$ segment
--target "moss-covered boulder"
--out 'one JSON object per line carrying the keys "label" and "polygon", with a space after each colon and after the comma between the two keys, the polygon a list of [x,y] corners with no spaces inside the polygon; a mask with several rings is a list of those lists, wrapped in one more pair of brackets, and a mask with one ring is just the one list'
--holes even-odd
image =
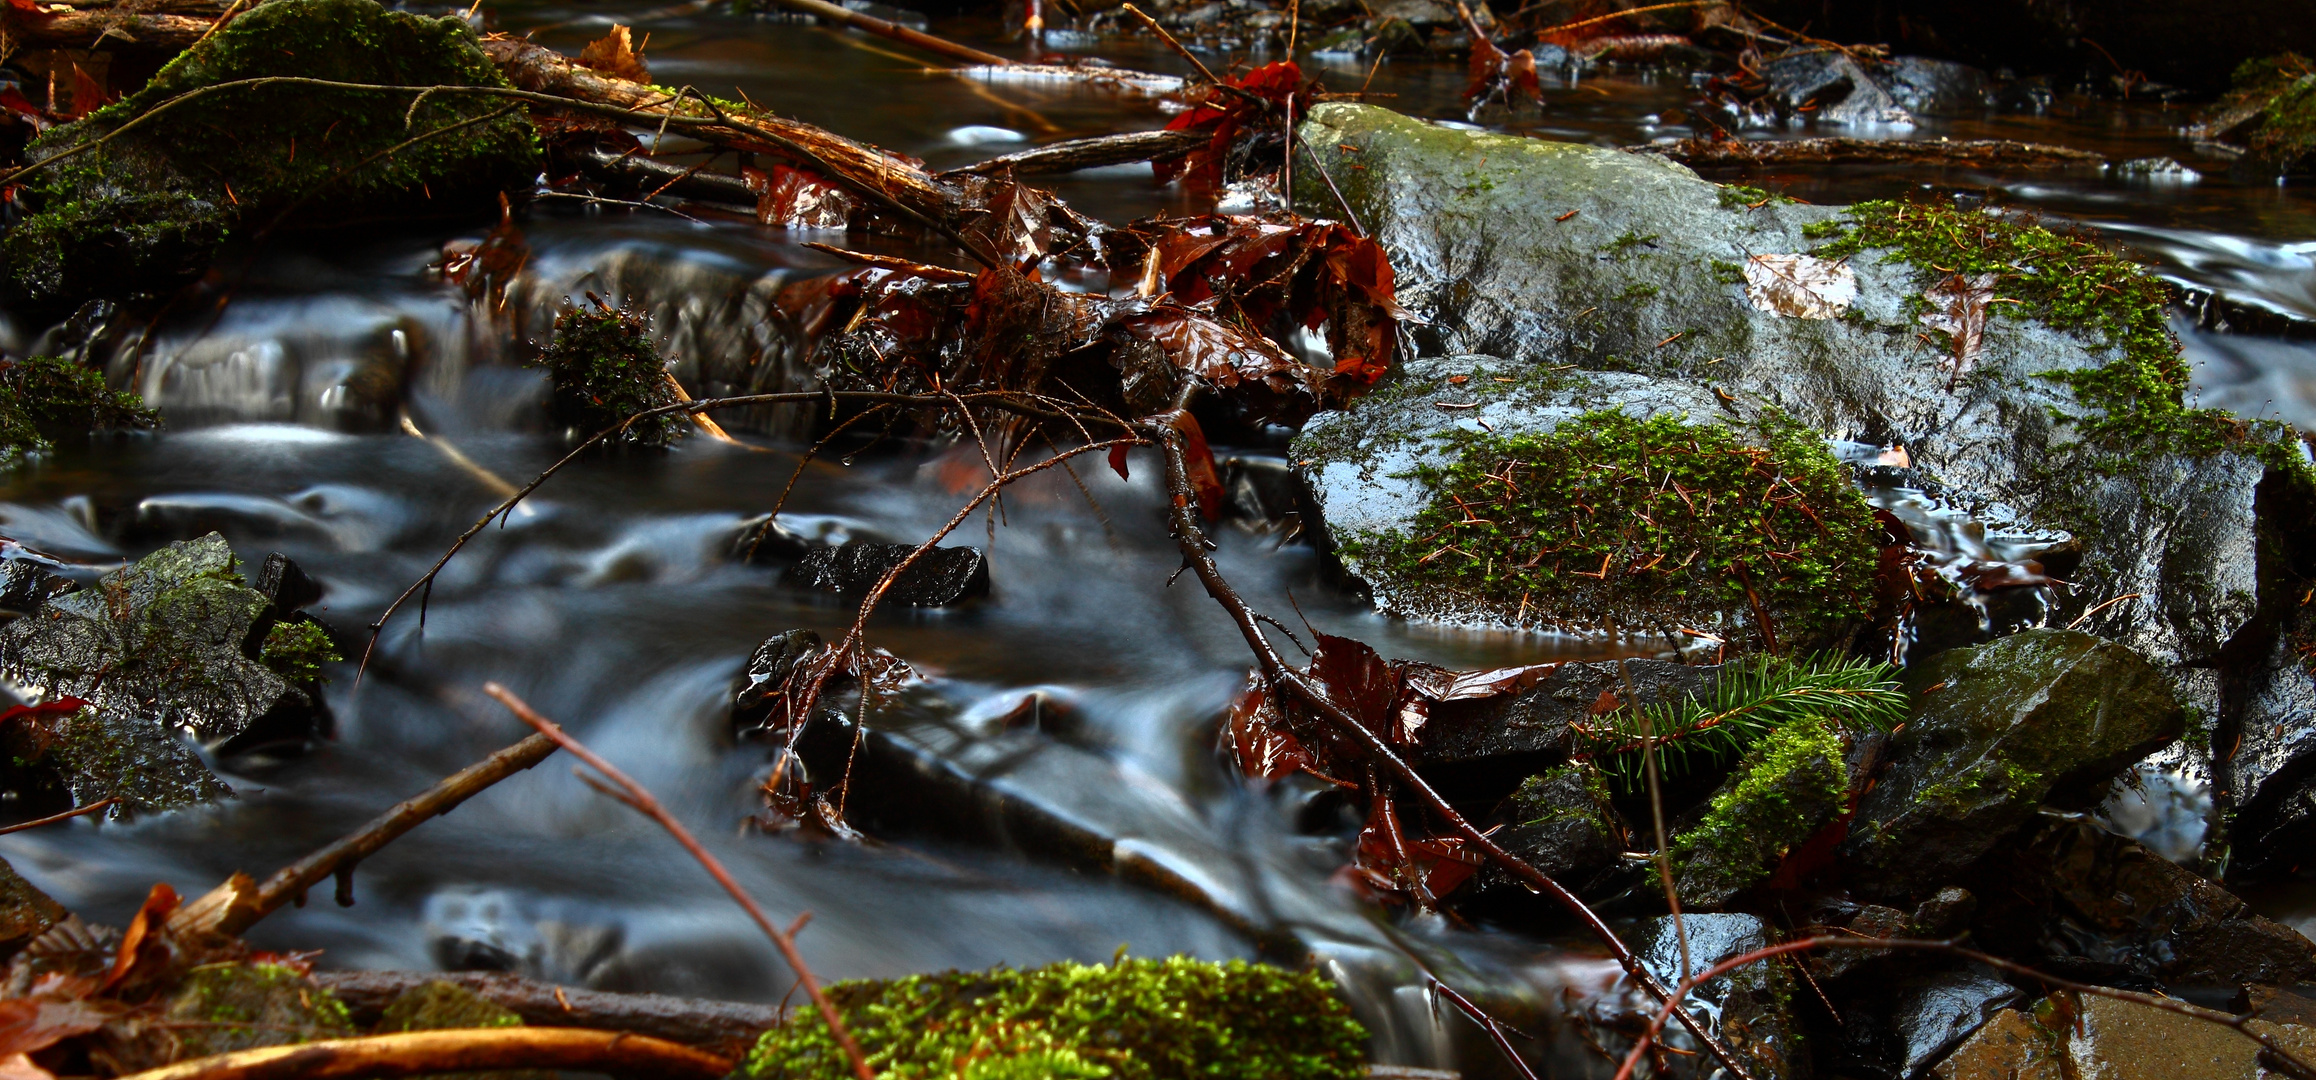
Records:
{"label": "moss-covered boulder", "polygon": [[[552,389],[551,411],[555,420],[577,436],[591,436],[644,410],[678,404],[680,389],[664,366],[646,316],[636,308],[611,306],[590,293],[585,304],[568,310],[555,319],[553,335],[535,363],[549,372]],[[665,447],[683,438],[693,424],[685,415],[672,413],[642,419],[624,428],[609,441],[632,445]]]}
{"label": "moss-covered boulder", "polygon": [[2095,803],[2121,769],[2178,738],[2185,726],[2185,713],[2160,669],[2122,645],[2070,630],[2030,630],[1972,649],[1954,650],[1908,672],[1906,687],[1915,700],[1912,714],[1890,743],[1888,770],[1863,798],[1840,852],[1854,889],[1866,897],[1897,898],[1924,895],[1982,857],[2046,803],[2078,809]]}
{"label": "moss-covered boulder", "polygon": [[1627,373],[1545,371],[1477,355],[1410,362],[1392,384],[1347,413],[1315,417],[1293,450],[1316,493],[1328,535],[1344,565],[1369,584],[1379,607],[1394,614],[1452,620],[1475,619],[1546,629],[1700,630],[1743,642],[1788,649],[1839,639],[1868,613],[1879,533],[1867,504],[1820,438],[1773,411],[1732,416],[1704,389]]}
{"label": "moss-covered boulder", "polygon": [[1710,799],[1698,821],[1674,838],[1675,885],[1685,907],[1709,910],[1724,907],[1743,892],[1769,878],[1793,849],[1805,843],[1846,810],[1854,785],[1848,762],[1851,735],[1831,719],[1811,719],[1786,724],[1767,735],[1750,750]]}
{"label": "moss-covered boulder", "polygon": [[[372,1033],[381,1035],[417,1031],[514,1027],[525,1026],[522,1017],[512,1010],[454,983],[436,979],[408,989],[387,1003]],[[427,1075],[428,1080],[549,1080],[556,1074],[545,1070],[502,1070]]]}
{"label": "moss-covered boulder", "polygon": [[[1332,102],[1314,108],[1304,133],[1354,212],[1392,256],[1401,301],[1430,321],[1428,350],[1504,356],[1517,383],[1561,372],[1629,372],[1649,377],[1647,409],[1611,396],[1630,413],[1652,412],[1671,387],[1707,404],[1692,420],[1725,405],[1748,417],[1772,408],[1826,437],[1906,447],[1918,483],[1933,479],[1963,507],[2003,504],[2032,526],[2074,534],[2086,556],[2056,614],[2060,622],[2131,592],[2140,598],[2099,609],[2090,627],[2139,648],[2180,673],[2217,655],[2263,602],[2253,563],[2256,486],[2270,471],[2301,469],[2304,453],[2287,431],[2185,406],[2186,370],[2164,328],[2166,292],[2155,278],[2090,241],[1985,213],[1936,205],[1814,206],[1708,183],[1666,160],[1579,145],[1451,130],[1368,106]],[[1330,518],[1355,481],[1393,485],[1392,440],[1374,440],[1399,412],[1361,402],[1302,458]],[[1434,409],[1434,431],[1484,418],[1501,435],[1527,433],[1484,414],[1486,385],[1438,386],[1449,371],[1409,372],[1415,390],[1447,406],[1482,401],[1481,410]],[[1298,205],[1329,206],[1335,197],[1309,174]],[[1422,613],[1389,583],[1378,584],[1387,604]]]}
{"label": "moss-covered boulder", "polygon": [[[1496,814],[1504,828],[1493,836],[1498,844],[1551,877],[1577,888],[1614,864],[1627,847],[1625,826],[1614,805],[1605,779],[1599,770],[1583,763],[1569,763],[1525,779]],[[1492,865],[1481,872],[1482,887],[1519,887],[1509,874]]]}
{"label": "moss-covered boulder", "polygon": [[297,969],[282,964],[226,962],[192,968],[157,1010],[136,1012],[108,1026],[99,1036],[91,1056],[120,1073],[140,1071],[172,1062],[248,1049],[357,1036],[345,1006],[333,994]]}
{"label": "moss-covered boulder", "polygon": [[[392,87],[506,87],[463,20],[390,11],[371,0],[274,0],[254,7],[169,63],[138,93],[34,140],[26,156],[52,163],[28,179],[22,197],[31,212],[0,237],[6,298],[36,311],[53,312],[92,297],[114,297],[169,288],[200,271],[225,239],[292,224],[341,222],[399,212],[420,204],[455,205],[526,187],[539,170],[536,137],[525,114],[506,99],[452,91],[352,89],[303,83],[220,86],[254,79],[285,78]],[[103,145],[73,153],[101,137]]]}
{"label": "moss-covered boulder", "polygon": [[267,717],[313,717],[313,678],[321,661],[337,657],[325,638],[318,645],[307,632],[274,633],[282,625],[303,625],[298,617],[243,581],[225,539],[214,533],[168,546],[102,578],[95,586],[55,596],[32,614],[0,628],[0,674],[45,692],[50,703],[80,702],[76,711],[44,713],[3,733],[15,758],[37,775],[50,777],[79,803],[119,796],[114,815],[171,808],[226,796],[231,791],[209,771],[187,739],[221,747]]}
{"label": "moss-covered boulder", "polygon": [[[1107,966],[1066,962],[1020,971],[1005,968],[830,985],[828,993],[879,1075],[899,1080],[996,1080],[1019,1077],[1131,1080],[1352,1080],[1365,1074],[1362,1031],[1324,977],[1233,961],[1219,964],[1187,958],[1121,959]],[[802,1008],[783,1026],[766,1033],[735,1075],[735,1080],[840,1080],[852,1072],[816,1009]]]}
{"label": "moss-covered boulder", "polygon": [[98,370],[66,359],[35,357],[19,360],[0,359],[0,471],[53,450],[55,441],[102,431],[147,429],[159,426],[159,417],[134,394],[110,390]]}

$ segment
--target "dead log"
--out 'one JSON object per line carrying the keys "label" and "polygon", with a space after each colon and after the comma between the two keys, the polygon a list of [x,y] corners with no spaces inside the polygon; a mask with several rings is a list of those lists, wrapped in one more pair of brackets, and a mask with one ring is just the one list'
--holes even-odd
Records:
{"label": "dead log", "polygon": [[998,157],[943,174],[996,174],[1009,169],[1016,175],[1047,175],[1143,161],[1185,153],[1212,140],[1210,132],[1155,130],[1068,140]]}
{"label": "dead log", "polygon": [[579,1027],[625,1031],[683,1043],[722,1049],[747,1046],[782,1019],[782,1010],[768,1005],[692,999],[657,994],[617,993],[571,988],[500,972],[361,972],[315,972],[313,979],[336,994],[358,1023],[373,1023],[389,1002],[407,990],[435,981],[450,982],[519,1014],[527,1024],[543,1027]]}
{"label": "dead log", "polygon": [[1946,166],[2038,170],[2099,167],[2107,160],[2098,153],[2053,145],[2005,140],[1877,140],[1829,137],[1792,140],[1727,140],[1687,139],[1680,142],[1628,147],[1628,151],[1660,155],[1692,167],[1746,167],[1772,165],[1865,164]]}
{"label": "dead log", "polygon": [[8,51],[27,48],[103,49],[128,52],[174,53],[189,47],[209,32],[227,7],[209,0],[160,0],[154,3],[131,6],[104,1],[40,5],[35,9],[9,4],[4,17],[5,39]]}

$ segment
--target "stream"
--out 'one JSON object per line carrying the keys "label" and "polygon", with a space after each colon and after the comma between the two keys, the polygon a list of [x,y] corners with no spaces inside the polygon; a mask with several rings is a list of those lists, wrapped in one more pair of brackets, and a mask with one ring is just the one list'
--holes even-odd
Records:
{"label": "stream", "polygon": [[[91,922],[124,923],[155,880],[198,894],[237,870],[265,875],[526,731],[478,689],[501,682],[653,789],[707,840],[775,918],[812,912],[801,948],[824,979],[1136,955],[1267,956],[1289,940],[1324,957],[1374,1034],[1377,1060],[1494,1076],[1501,1067],[1479,1032],[1424,990],[1424,971],[1485,995],[1550,1040],[1571,1069],[1599,1060],[1556,1015],[1563,999],[1602,995],[1618,972],[1593,945],[1381,912],[1337,878],[1341,831],[1311,828],[1313,785],[1253,790],[1215,752],[1215,726],[1251,662],[1228,618],[1186,577],[1162,525],[1156,459],[1135,454],[1126,480],[1091,458],[1010,489],[1000,519],[972,518],[950,541],[989,549],[993,595],[957,609],[880,611],[869,635],[924,676],[873,719],[966,772],[987,797],[987,821],[889,821],[863,846],[753,828],[771,753],[730,734],[733,677],[759,640],[796,627],[840,636],[854,606],[727,556],[742,523],[771,507],[809,445],[775,431],[735,448],[695,437],[670,454],[599,454],[570,467],[448,565],[421,624],[414,608],[388,624],[367,672],[334,664],[327,690],[335,737],[310,754],[249,752],[224,764],[241,797],[212,809],[102,826],[86,821],[0,838],[0,855]],[[565,451],[543,420],[546,376],[513,365],[506,328],[430,270],[448,241],[477,238],[490,222],[461,221],[280,243],[253,260],[222,310],[172,313],[113,358],[113,375],[165,413],[166,434],[80,447],[0,479],[0,535],[100,571],[169,541],[221,530],[247,565],[284,551],[327,589],[315,611],[358,651],[369,622],[474,520]],[[509,970],[590,987],[779,1001],[790,977],[748,921],[657,827],[580,783],[556,756],[362,863],[350,909],[319,893],[250,935],[261,949],[321,949],[325,968]],[[2316,325],[2316,192],[2232,178],[2179,135],[2188,107],[2060,96],[2043,109],[1928,122],[1911,137],[2020,138],[2094,150],[2116,160],[2177,156],[2198,179],[1825,166],[1748,175],[1744,182],[1827,203],[1937,190],[1980,194],[2124,241],[2166,277],[2245,307]],[[883,40],[773,18],[701,12],[640,24],[654,79],[727,94],[947,168],[1046,141],[1160,125],[1149,105],[1054,87],[972,83],[935,73]],[[841,266],[794,235],[727,214],[545,201],[520,222],[534,255],[511,301],[526,332],[541,335],[557,301],[586,292],[643,303],[687,382],[710,358],[779,351],[760,306],[773,287]],[[1467,669],[1619,654],[1619,643],[1413,623],[1376,616],[1289,528],[1219,529],[1221,566],[1256,607],[1399,655]],[[968,495],[942,479],[957,458],[848,444],[806,464],[780,520],[808,534],[915,542],[941,526]],[[1664,117],[1690,107],[1688,74],[1604,71],[1546,83],[1545,108],[1490,109],[1479,122],[1544,138],[1626,146],[1695,132]],[[2178,319],[2203,403],[2316,429],[2316,335],[2261,337],[2204,328]],[[1305,60],[1306,70],[1404,113],[1463,121],[1461,62]],[[1044,180],[1083,213],[1114,221],[1193,208],[1139,164]],[[569,53],[651,3],[498,3],[496,26]],[[1284,442],[1216,449],[1257,494],[1284,469]],[[1184,70],[1151,42],[1109,40],[1059,45],[1142,70]],[[1018,825],[1022,805],[1112,845],[1097,858]],[[934,32],[1012,56],[994,21],[937,20]],[[52,343],[42,328],[0,323],[0,346],[17,355]],[[2309,928],[2314,907],[2269,913]]]}

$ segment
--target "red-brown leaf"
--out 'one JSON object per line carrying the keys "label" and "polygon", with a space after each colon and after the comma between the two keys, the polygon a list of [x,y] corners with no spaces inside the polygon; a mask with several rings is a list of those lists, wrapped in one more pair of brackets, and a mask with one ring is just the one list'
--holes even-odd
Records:
{"label": "red-brown leaf", "polygon": [[576,63],[612,77],[648,85],[652,82],[641,53],[641,47],[632,41],[630,27],[623,25],[614,25],[606,36],[585,46]]}

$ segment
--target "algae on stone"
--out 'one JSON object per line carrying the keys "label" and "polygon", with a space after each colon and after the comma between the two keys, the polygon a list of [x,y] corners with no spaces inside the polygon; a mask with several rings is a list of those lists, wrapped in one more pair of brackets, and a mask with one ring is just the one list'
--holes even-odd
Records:
{"label": "algae on stone", "polygon": [[[1026,970],[999,969],[836,983],[827,992],[878,1073],[893,1080],[950,1080],[961,1075],[996,1080],[1017,1076],[1105,1076],[1121,1080],[1351,1080],[1364,1075],[1363,1032],[1324,977],[1235,961],[1216,963],[1183,958],[1129,959],[1121,956],[1112,966],[1064,962]],[[816,1009],[804,1008],[763,1037],[735,1075],[735,1080],[838,1080],[852,1073]]]}
{"label": "algae on stone", "polygon": [[124,801],[115,813],[171,808],[230,795],[186,741],[185,736],[214,745],[239,734],[280,703],[305,701],[304,694],[250,654],[263,620],[274,617],[270,600],[244,584],[225,539],[213,533],[199,539],[175,543],[101,579],[96,585],[49,599],[39,610],[0,629],[0,674],[43,689],[51,699],[71,697],[87,705],[43,730],[34,764],[54,771],[80,804],[118,795]]}
{"label": "algae on stone", "polygon": [[[371,0],[274,0],[252,8],[164,66],[142,90],[79,121],[50,129],[26,148],[35,163],[110,134],[112,141],[33,175],[22,198],[33,211],[0,236],[1,285],[17,304],[53,311],[88,298],[163,290],[199,273],[221,241],[294,221],[346,220],[385,214],[434,200],[481,200],[531,183],[540,162],[534,133],[523,111],[494,96],[442,91],[422,96],[410,87],[507,87],[463,19],[390,11]],[[160,111],[166,103],[206,87],[279,76],[392,88],[362,89],[300,84],[241,85],[213,91]]]}
{"label": "algae on stone", "polygon": [[271,963],[226,962],[201,965],[188,971],[156,1015],[137,1015],[106,1028],[95,1054],[120,1072],[139,1071],[178,1061],[251,1049],[357,1036],[346,1008],[333,993],[292,967]]}
{"label": "algae on stone", "polygon": [[[552,381],[554,417],[580,434],[590,436],[647,409],[671,406],[678,402],[678,388],[665,369],[649,331],[647,316],[633,308],[611,306],[590,294],[586,303],[557,317],[552,341],[534,365],[547,368]],[[684,437],[692,423],[684,415],[671,413],[643,419],[626,427],[612,441],[643,446],[667,446]]]}
{"label": "algae on stone", "polygon": [[159,417],[134,394],[110,390],[97,370],[71,361],[49,357],[35,357],[13,361],[0,359],[0,470],[53,450],[54,440],[106,430],[153,428],[159,425]]}

